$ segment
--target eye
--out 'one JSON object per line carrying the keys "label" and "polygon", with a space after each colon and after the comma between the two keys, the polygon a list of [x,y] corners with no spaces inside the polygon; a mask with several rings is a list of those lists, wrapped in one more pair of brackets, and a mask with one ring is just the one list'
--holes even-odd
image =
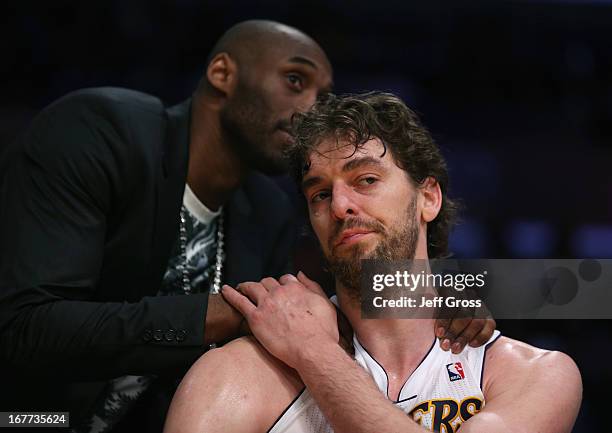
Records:
{"label": "eye", "polygon": [[290,73],[286,75],[286,78],[292,90],[296,91],[300,91],[303,89],[304,83],[303,77],[301,75],[294,73]]}
{"label": "eye", "polygon": [[326,199],[330,196],[330,193],[327,191],[322,191],[318,192],[311,197],[311,203],[315,203],[320,202]]}
{"label": "eye", "polygon": [[361,185],[371,185],[379,181],[378,180],[378,179],[372,176],[367,176],[358,180],[358,183]]}

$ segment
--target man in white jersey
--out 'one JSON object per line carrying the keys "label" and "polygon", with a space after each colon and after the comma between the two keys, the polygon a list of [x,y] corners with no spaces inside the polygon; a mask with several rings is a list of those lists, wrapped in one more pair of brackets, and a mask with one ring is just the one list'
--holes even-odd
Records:
{"label": "man in white jersey", "polygon": [[543,350],[495,334],[484,347],[469,347],[461,354],[442,351],[435,343],[432,319],[362,319],[358,286],[362,258],[387,260],[422,259],[445,256],[453,203],[446,197],[447,179],[446,165],[434,141],[413,112],[393,95],[372,93],[360,95],[327,98],[296,120],[296,143],[290,155],[308,205],[310,222],[336,280],[337,304],[353,328],[353,354],[340,347],[335,308],[317,284],[302,273],[240,284],[239,291],[225,285],[223,296],[245,316],[256,338],[240,339],[203,356],[191,369],[176,393],[165,427],[167,432],[381,432],[477,432],[529,432],[552,433],[570,432],[580,406],[582,388],[580,374],[574,362],[565,354]]}

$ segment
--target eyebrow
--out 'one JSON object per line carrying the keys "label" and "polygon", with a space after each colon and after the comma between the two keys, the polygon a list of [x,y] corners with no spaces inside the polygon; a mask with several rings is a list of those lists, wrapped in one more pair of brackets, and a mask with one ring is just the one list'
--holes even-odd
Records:
{"label": "eyebrow", "polygon": [[315,176],[307,179],[303,181],[301,187],[302,187],[302,191],[305,191],[314,186],[322,182],[323,178],[319,176]]}
{"label": "eyebrow", "polygon": [[[369,156],[364,156],[366,157],[352,159],[345,163],[341,170],[344,174],[345,173],[364,166],[371,166],[382,167],[383,165],[380,159]],[[319,176],[315,176],[307,179],[303,181],[301,186],[303,192],[310,188],[322,182],[323,178]]]}
{"label": "eyebrow", "polygon": [[363,166],[376,166],[381,167],[383,164],[379,158],[375,158],[371,156],[364,156],[366,157],[352,159],[344,164],[342,168],[342,172],[347,172]]}
{"label": "eyebrow", "polygon": [[318,69],[317,65],[312,61],[304,57],[298,56],[294,56],[289,59],[289,62],[293,63],[297,63],[307,65],[315,69],[315,70]]}

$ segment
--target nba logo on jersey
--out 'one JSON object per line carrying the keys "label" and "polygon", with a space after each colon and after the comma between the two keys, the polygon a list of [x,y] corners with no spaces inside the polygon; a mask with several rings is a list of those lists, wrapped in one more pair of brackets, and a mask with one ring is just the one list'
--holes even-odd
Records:
{"label": "nba logo on jersey", "polygon": [[451,363],[446,365],[446,367],[448,374],[449,378],[451,382],[464,379],[465,377],[464,371],[461,362],[454,362],[456,363]]}

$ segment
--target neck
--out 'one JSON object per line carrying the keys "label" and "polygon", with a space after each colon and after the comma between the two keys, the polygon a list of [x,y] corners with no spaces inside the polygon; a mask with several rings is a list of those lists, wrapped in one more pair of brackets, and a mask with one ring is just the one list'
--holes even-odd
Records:
{"label": "neck", "polygon": [[244,164],[224,137],[220,121],[220,104],[208,101],[205,97],[195,95],[192,104],[187,182],[197,198],[210,209],[214,211],[226,202],[232,192],[239,187],[248,171]]}
{"label": "neck", "polygon": [[[356,297],[338,281],[336,281],[336,291],[340,308],[347,318],[360,342],[368,351],[385,369],[390,375],[390,389],[394,388],[391,375],[396,375],[402,384],[426,354],[430,348],[435,337],[434,326],[435,318],[427,318],[410,319],[402,318],[376,319],[362,319],[360,300]],[[427,260],[426,246],[424,245],[416,249],[415,259],[422,259]],[[434,293],[433,289],[425,288],[425,293]]]}
{"label": "neck", "polygon": [[343,287],[337,286],[337,295],[340,308],[347,318],[361,344],[366,347],[369,353],[386,368],[390,366],[407,366],[420,361],[429,349],[434,338],[434,318],[420,319],[396,319],[392,318],[386,319],[362,319],[360,301],[352,296],[347,295],[346,291]]}

